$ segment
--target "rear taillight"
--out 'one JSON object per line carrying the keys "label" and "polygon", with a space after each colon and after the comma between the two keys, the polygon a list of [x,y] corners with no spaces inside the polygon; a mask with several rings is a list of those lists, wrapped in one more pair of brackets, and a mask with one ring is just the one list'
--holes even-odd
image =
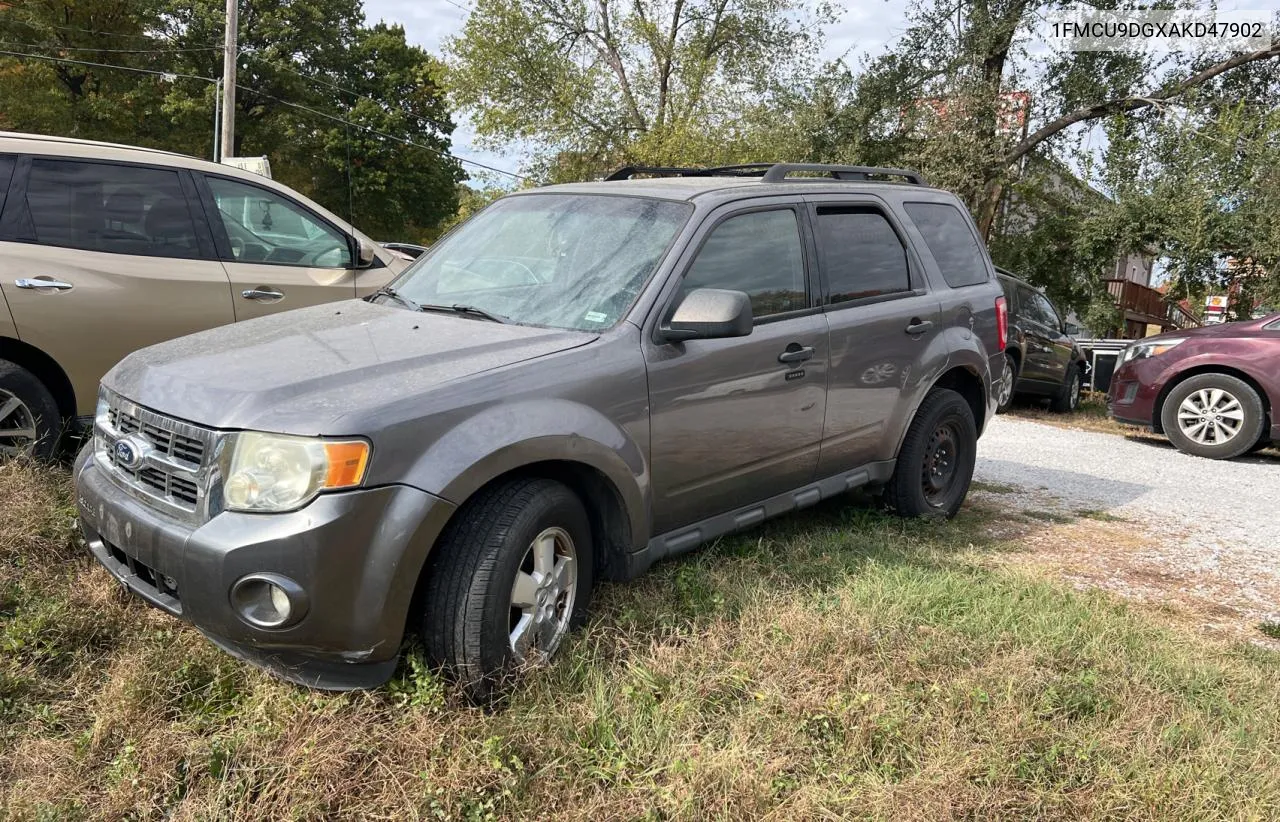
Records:
{"label": "rear taillight", "polygon": [[1008,329],[1008,306],[1005,296],[996,297],[995,303],[997,323],[998,345],[998,350],[1002,351],[1006,350]]}

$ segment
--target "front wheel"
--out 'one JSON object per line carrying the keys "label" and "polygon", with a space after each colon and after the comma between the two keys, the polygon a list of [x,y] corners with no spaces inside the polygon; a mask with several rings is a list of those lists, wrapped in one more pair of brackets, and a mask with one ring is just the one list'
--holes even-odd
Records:
{"label": "front wheel", "polygon": [[1229,459],[1244,453],[1260,441],[1265,415],[1260,397],[1247,382],[1226,374],[1209,373],[1194,376],[1179,384],[1170,392],[1161,409],[1161,421],[1165,434],[1178,450],[1198,456],[1216,459]]}
{"label": "front wheel", "polygon": [[504,678],[554,655],[569,631],[584,621],[592,590],[593,572],[591,532],[586,511],[577,496],[563,484],[544,478],[520,478],[489,488],[464,504],[434,550],[428,570],[421,635],[430,660],[453,675],[472,699],[483,702],[491,697]]}
{"label": "front wheel", "polygon": [[1079,408],[1082,389],[1082,376],[1077,363],[1073,363],[1068,366],[1063,383],[1051,402],[1051,410],[1056,413],[1072,413]]}
{"label": "front wheel", "polygon": [[961,395],[948,389],[935,389],[926,396],[910,426],[898,455],[894,473],[885,490],[886,504],[902,517],[937,516],[948,518],[954,517],[967,494],[972,479],[976,458],[977,432],[972,410]]}

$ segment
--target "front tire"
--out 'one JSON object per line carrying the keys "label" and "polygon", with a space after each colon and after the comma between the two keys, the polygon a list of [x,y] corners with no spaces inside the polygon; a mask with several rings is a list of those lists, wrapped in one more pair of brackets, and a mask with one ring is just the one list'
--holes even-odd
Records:
{"label": "front tire", "polygon": [[1073,363],[1068,366],[1063,383],[1058,392],[1051,401],[1051,411],[1058,413],[1074,413],[1079,407],[1082,389],[1082,377],[1077,363]]}
{"label": "front tire", "polygon": [[1178,450],[1198,456],[1215,459],[1230,459],[1249,451],[1262,437],[1265,414],[1260,397],[1248,383],[1227,374],[1210,373],[1194,376],[1177,385],[1169,394],[1161,409],[1161,423],[1166,436]]}
{"label": "front tire", "polygon": [[54,398],[42,381],[30,372],[14,363],[0,360],[0,458],[25,455],[40,460],[52,459],[62,431],[62,418]]}
{"label": "front tire", "polygon": [[948,389],[935,389],[926,396],[910,426],[899,452],[894,473],[885,490],[885,502],[901,517],[954,517],[966,497],[972,479],[976,458],[977,432],[972,411],[968,403],[960,394]]}
{"label": "front tire", "polygon": [[570,630],[584,623],[593,585],[592,539],[588,517],[580,499],[562,483],[542,478],[519,478],[489,488],[467,502],[451,522],[434,551],[427,572],[421,633],[429,659],[455,677],[469,697],[481,703],[491,698],[506,678],[554,654]]}

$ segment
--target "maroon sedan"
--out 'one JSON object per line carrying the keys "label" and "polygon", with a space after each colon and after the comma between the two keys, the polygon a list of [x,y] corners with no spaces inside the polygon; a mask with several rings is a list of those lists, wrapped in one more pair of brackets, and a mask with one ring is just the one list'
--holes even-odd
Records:
{"label": "maroon sedan", "polygon": [[1175,447],[1184,452],[1216,459],[1231,458],[1272,441],[1280,441],[1280,423],[1274,413],[1280,406],[1280,314],[1261,319],[1167,333],[1136,341],[1125,350],[1111,383],[1108,398],[1108,412],[1119,421],[1148,428],[1166,435]]}

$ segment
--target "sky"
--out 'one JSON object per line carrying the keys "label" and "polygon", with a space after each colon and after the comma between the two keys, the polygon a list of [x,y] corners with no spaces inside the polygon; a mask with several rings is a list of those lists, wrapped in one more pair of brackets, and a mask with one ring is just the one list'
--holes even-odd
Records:
{"label": "sky", "polygon": [[[909,0],[853,0],[844,4],[843,11],[835,23],[827,27],[823,57],[828,59],[843,58],[851,65],[857,65],[863,57],[875,57],[887,50],[905,30]],[[439,56],[443,41],[460,31],[471,0],[364,0],[365,12],[370,22],[382,20],[403,25],[409,41]],[[497,153],[474,146],[474,135],[465,117],[458,114],[458,126],[453,135],[453,152],[461,158],[513,171],[519,171],[522,159],[518,151]],[[1218,0],[1219,11],[1258,10],[1280,13],[1280,0]],[[1033,43],[1029,46],[1034,52],[1040,44]],[[1208,7],[1206,0],[1200,0],[1199,6]]]}

